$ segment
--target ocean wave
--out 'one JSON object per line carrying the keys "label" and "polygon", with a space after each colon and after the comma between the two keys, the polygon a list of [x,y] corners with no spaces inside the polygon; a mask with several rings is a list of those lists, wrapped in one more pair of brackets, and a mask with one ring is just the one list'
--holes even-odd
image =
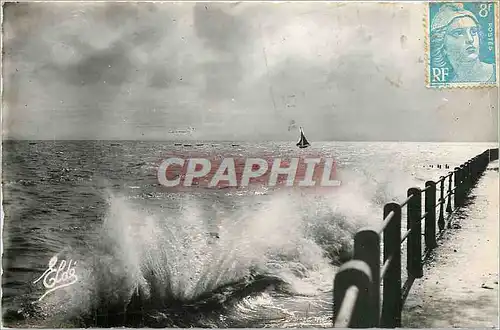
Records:
{"label": "ocean wave", "polygon": [[340,210],[329,207],[327,200],[322,207],[317,200],[310,203],[298,203],[291,194],[276,194],[259,203],[248,203],[237,212],[224,214],[217,227],[219,239],[211,239],[207,234],[213,225],[194,197],[185,194],[179,202],[180,213],[153,212],[123,196],[108,192],[108,209],[101,225],[86,237],[86,246],[67,252],[68,257],[77,260],[76,271],[80,281],[64,290],[55,291],[41,301],[20,312],[32,318],[42,317],[45,322],[83,327],[138,326],[159,327],[182,326],[230,326],[235,320],[221,320],[221,315],[228,315],[243,300],[269,292],[275,295],[294,297],[315,295],[330,290],[335,267],[343,258],[348,258],[352,237],[357,225],[348,221],[348,217],[336,215]]}

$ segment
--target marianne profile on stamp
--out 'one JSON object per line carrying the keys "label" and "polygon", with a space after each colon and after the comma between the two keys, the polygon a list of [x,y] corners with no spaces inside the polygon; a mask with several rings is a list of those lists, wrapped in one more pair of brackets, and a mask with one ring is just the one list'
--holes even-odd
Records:
{"label": "marianne profile on stamp", "polygon": [[[439,10],[431,20],[430,29],[430,59],[432,70],[440,72],[443,76],[442,82],[455,83],[492,83],[496,82],[496,70],[495,63],[486,63],[480,59],[480,53],[482,37],[484,32],[480,23],[476,15],[471,11],[465,9],[462,3],[444,3],[440,5]],[[448,68],[440,70],[436,68]]]}

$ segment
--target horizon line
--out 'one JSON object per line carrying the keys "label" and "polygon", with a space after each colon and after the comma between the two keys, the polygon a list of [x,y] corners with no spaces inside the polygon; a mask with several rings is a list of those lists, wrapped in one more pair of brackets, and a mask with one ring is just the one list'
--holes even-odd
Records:
{"label": "horizon line", "polygon": [[[148,139],[26,139],[6,138],[2,138],[2,142],[7,141],[39,141],[43,142],[50,141],[56,142],[57,141],[104,141],[119,141],[128,142],[132,141],[147,142],[161,142],[184,143],[195,143],[210,142],[221,143],[225,142],[230,143],[267,143],[271,142],[280,143],[297,143],[289,140],[215,140],[211,139],[203,140],[204,139],[196,140],[184,140],[176,139],[178,140]],[[500,141],[451,141],[411,140],[413,141],[405,140],[349,140],[320,140],[311,142],[311,144],[329,142],[357,142],[386,143],[390,142],[397,143],[491,143],[500,144]]]}

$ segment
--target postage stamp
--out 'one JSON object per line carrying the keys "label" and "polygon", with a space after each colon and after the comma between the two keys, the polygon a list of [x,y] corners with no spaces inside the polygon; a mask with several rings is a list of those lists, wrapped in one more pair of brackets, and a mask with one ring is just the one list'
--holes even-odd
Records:
{"label": "postage stamp", "polygon": [[497,2],[432,2],[428,4],[426,32],[427,46],[427,87],[479,87],[496,86],[498,82],[498,72],[496,55],[497,13]]}
{"label": "postage stamp", "polygon": [[[455,5],[451,0],[278,1],[116,1],[2,1],[1,60],[2,112],[0,222],[2,274],[0,327],[10,329],[235,329],[417,328],[454,327],[498,328],[498,254],[499,182],[498,87],[478,88],[498,84],[498,24],[499,0],[457,0],[469,2]],[[425,87],[428,49],[432,60],[432,88]],[[432,48],[424,48],[428,33],[423,21],[432,33]]]}

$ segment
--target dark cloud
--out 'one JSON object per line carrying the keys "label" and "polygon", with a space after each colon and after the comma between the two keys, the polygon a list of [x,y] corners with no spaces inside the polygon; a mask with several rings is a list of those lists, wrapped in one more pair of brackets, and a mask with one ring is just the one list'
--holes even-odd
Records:
{"label": "dark cloud", "polygon": [[498,109],[491,110],[491,106],[498,103],[497,89],[445,90],[426,89],[422,20],[425,4],[400,5],[372,3],[333,4],[307,3],[266,4],[258,3],[48,3],[10,3],[4,6],[4,127],[9,135],[18,138],[93,139],[117,138],[132,139],[140,138],[169,139],[168,130],[194,126],[198,135],[192,138],[235,139],[268,139],[287,140],[296,137],[295,126],[303,126],[310,138],[316,140],[427,140],[466,141],[497,140]]}
{"label": "dark cloud", "polygon": [[195,4],[193,9],[194,19],[194,26],[198,37],[204,40],[206,45],[222,52],[232,53],[240,51],[240,48],[250,41],[250,34],[249,27],[244,19],[231,15],[230,11],[232,7],[228,7],[227,4],[219,3],[205,3],[201,2]]}
{"label": "dark cloud", "polygon": [[215,61],[206,63],[202,66],[205,77],[206,85],[206,97],[210,99],[215,99],[226,98],[231,99],[239,91],[238,84],[243,75],[243,69],[241,64],[238,60],[234,59],[233,60],[221,61]]}
{"label": "dark cloud", "polygon": [[152,73],[151,77],[149,81],[149,86],[160,89],[167,88],[172,82],[175,78],[175,76],[172,76],[167,73],[165,69],[158,69]]}
{"label": "dark cloud", "polygon": [[141,14],[150,10],[154,10],[154,6],[148,6],[149,4],[128,3],[122,2],[120,3],[108,3],[102,4],[103,8],[96,8],[96,14],[102,17],[102,21],[109,25],[110,27],[114,28],[118,28],[128,22],[132,20],[138,20],[141,18]]}
{"label": "dark cloud", "polygon": [[204,96],[210,101],[216,101],[219,99],[231,99],[234,95],[238,93],[238,85],[245,73],[245,69],[250,69],[242,63],[242,55],[252,50],[253,39],[251,28],[245,18],[230,13],[236,6],[227,6],[227,4],[213,3],[198,3],[194,5],[193,12],[194,26],[197,36],[203,41],[203,45],[214,51],[213,60],[207,62],[201,66],[202,71],[205,77],[205,85],[206,87]]}
{"label": "dark cloud", "polygon": [[94,84],[104,81],[111,85],[120,85],[127,80],[134,68],[132,63],[128,57],[128,47],[121,41],[117,41],[110,45],[106,49],[87,51],[88,55],[75,64],[65,66],[63,65],[54,68],[68,83],[79,86],[83,85]]}

